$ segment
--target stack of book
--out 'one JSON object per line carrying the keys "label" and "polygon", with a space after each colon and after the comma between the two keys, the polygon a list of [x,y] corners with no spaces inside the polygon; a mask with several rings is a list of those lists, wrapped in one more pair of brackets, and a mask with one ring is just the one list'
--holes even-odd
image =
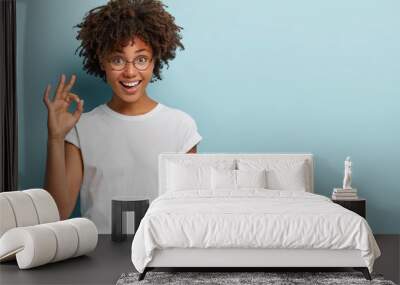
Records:
{"label": "stack of book", "polygon": [[354,188],[350,189],[334,188],[334,190],[332,194],[332,199],[339,200],[353,200],[358,199],[357,191],[358,190]]}

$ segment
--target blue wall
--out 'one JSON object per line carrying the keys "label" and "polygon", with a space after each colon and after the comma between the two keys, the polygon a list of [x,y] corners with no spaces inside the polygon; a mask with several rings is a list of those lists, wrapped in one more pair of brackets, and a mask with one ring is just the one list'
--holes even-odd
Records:
{"label": "blue wall", "polygon": [[[165,79],[150,86],[148,90],[151,97],[165,104],[185,110],[195,118],[203,138],[199,148],[199,152],[309,152],[315,154],[315,188],[317,193],[330,195],[332,188],[341,185],[344,159],[349,154],[353,160],[353,184],[367,200],[367,219],[375,233],[400,234],[400,166],[400,110],[400,1],[343,0],[331,1],[295,1],[171,0],[165,2],[179,25],[184,26],[183,37],[185,48],[163,73]],[[81,59],[74,53],[79,44],[75,39],[76,32],[73,28],[89,9],[102,4],[107,1],[17,0],[18,30],[18,90],[20,129],[20,188],[42,187],[46,154],[46,109],[42,101],[43,91],[48,82],[55,86],[60,73],[77,74],[78,78],[74,91],[84,99],[86,112],[110,98],[110,89],[98,79],[87,75],[82,71]]]}

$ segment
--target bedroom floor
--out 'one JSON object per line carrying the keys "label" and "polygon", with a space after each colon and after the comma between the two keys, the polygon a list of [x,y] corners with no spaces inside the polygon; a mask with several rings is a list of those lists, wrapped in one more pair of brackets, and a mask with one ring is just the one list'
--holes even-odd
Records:
{"label": "bedroom floor", "polygon": [[376,261],[374,267],[375,272],[383,274],[385,278],[391,280],[397,284],[400,284],[400,235],[375,235],[375,238],[378,244],[381,251],[381,256]]}
{"label": "bedroom floor", "polygon": [[[8,262],[0,265],[0,282],[2,285],[11,284],[95,284],[115,284],[122,273],[135,271],[130,260],[130,250],[132,238],[120,243],[113,243],[109,235],[100,235],[98,245],[95,251],[88,255],[28,270],[19,270],[15,262]],[[385,278],[399,284],[400,274],[400,235],[376,235],[375,237],[382,252],[382,256],[375,262],[374,272],[383,274]]]}

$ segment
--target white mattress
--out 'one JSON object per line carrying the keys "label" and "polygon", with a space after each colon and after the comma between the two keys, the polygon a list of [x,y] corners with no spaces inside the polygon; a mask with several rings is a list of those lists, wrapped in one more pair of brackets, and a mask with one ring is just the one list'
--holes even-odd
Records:
{"label": "white mattress", "polygon": [[372,271],[374,260],[381,254],[366,220],[354,213],[332,202],[327,197],[305,192],[252,189],[233,191],[228,190],[215,192],[191,190],[167,193],[154,200],[140,225],[132,243],[132,262],[138,271],[142,272],[152,259],[156,249],[180,248],[209,248],[308,249],[359,250],[367,267]]}

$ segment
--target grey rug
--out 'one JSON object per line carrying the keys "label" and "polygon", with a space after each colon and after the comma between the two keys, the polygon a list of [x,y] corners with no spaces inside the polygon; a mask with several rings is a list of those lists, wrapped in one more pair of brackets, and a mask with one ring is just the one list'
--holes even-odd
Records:
{"label": "grey rug", "polygon": [[373,281],[366,280],[361,272],[148,272],[144,280],[138,281],[139,273],[132,273],[122,274],[115,285],[154,284],[161,285],[168,284],[175,285],[198,284],[228,285],[239,284],[265,284],[269,285],[316,284],[340,285],[355,284],[363,284],[396,285],[392,281],[384,280],[382,276],[372,274]]}

